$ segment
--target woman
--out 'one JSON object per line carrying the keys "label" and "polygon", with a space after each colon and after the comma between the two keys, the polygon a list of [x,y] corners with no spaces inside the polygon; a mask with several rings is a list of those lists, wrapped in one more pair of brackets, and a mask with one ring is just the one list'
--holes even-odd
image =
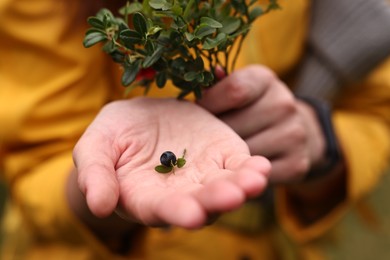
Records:
{"label": "woman", "polygon": [[[120,70],[97,48],[84,49],[81,44],[86,28],[84,16],[80,15],[81,3],[74,1],[66,4],[55,1],[44,0],[28,5],[22,1],[4,1],[0,4],[1,40],[1,118],[5,127],[1,132],[4,155],[2,162],[12,201],[5,223],[13,218],[12,226],[6,225],[5,232],[23,234],[24,241],[5,240],[2,252],[7,257],[16,255],[28,259],[56,258],[89,259],[141,258],[152,259],[274,259],[292,256],[299,258],[322,257],[315,246],[316,239],[325,237],[349,208],[375,187],[386,165],[389,152],[390,61],[385,57],[351,86],[340,89],[336,97],[332,97],[334,132],[324,130],[323,125],[329,126],[327,110],[317,110],[316,101],[295,98],[290,89],[302,89],[298,71],[305,52],[311,6],[307,1],[279,1],[282,9],[268,14],[255,23],[242,50],[237,71],[228,76],[220,74],[220,80],[198,103],[180,102],[166,97],[177,96],[174,89],[155,90],[146,98],[112,101],[121,97],[121,88],[118,83]],[[171,149],[178,155],[186,148],[186,165],[173,174],[162,175],[153,171],[161,153]],[[132,97],[143,95],[135,90]],[[329,146],[332,139],[338,146]]]}

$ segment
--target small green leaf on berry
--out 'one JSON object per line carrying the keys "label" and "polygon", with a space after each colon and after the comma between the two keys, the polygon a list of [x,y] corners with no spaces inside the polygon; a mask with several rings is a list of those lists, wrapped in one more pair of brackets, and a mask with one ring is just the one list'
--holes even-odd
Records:
{"label": "small green leaf on berry", "polygon": [[186,163],[186,160],[183,158],[179,158],[178,157],[177,162],[176,164],[178,168],[182,168]]}
{"label": "small green leaf on berry", "polygon": [[171,172],[173,169],[173,167],[168,167],[163,165],[159,165],[155,167],[155,170],[158,172],[163,174]]}

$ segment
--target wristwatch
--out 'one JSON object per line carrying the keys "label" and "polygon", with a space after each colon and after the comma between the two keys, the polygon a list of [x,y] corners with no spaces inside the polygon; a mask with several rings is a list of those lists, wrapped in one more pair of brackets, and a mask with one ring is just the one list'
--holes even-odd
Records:
{"label": "wristwatch", "polygon": [[342,159],[342,155],[338,140],[336,136],[331,118],[331,109],[329,105],[326,101],[304,96],[297,96],[297,98],[303,101],[312,107],[314,110],[320,123],[322,131],[324,135],[326,143],[325,158],[324,162],[319,166],[312,169],[308,172],[304,180],[306,181],[313,180],[317,179],[325,175],[333,170],[339,163]]}

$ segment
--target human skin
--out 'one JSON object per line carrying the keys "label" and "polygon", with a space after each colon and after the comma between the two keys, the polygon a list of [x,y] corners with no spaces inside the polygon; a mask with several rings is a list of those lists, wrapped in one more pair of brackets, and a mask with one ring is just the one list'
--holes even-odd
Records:
{"label": "human skin", "polygon": [[311,107],[296,99],[292,93],[282,81],[268,68],[258,65],[253,65],[234,72],[227,77],[220,71],[216,71],[220,78],[219,82],[211,88],[204,92],[202,99],[197,103],[214,114],[227,124],[246,141],[252,154],[262,155],[270,159],[272,163],[272,171],[269,180],[274,183],[290,183],[302,180],[310,168],[321,164],[324,156],[325,144],[324,137],[315,113]]}
{"label": "human skin", "polygon": [[[310,168],[321,165],[324,154],[325,141],[315,113],[311,107],[295,99],[290,90],[267,68],[260,66],[249,66],[226,77],[219,71],[220,80],[214,87],[206,91],[198,104],[207,110],[189,102],[163,99],[156,100],[145,98],[113,102],[104,108],[82,137],[74,150],[75,169],[69,178],[68,195],[71,206],[79,217],[97,234],[114,233],[119,230],[128,230],[136,223],[152,226],[174,225],[191,229],[207,225],[217,215],[237,208],[249,198],[261,194],[267,183],[288,185],[290,196],[301,203],[302,218],[310,222],[324,215],[344,198],[345,180],[341,166],[327,177],[313,182],[302,181]],[[162,175],[154,171],[162,151],[171,150],[179,157],[185,148],[187,164],[173,174]],[[261,156],[267,157],[273,166],[271,170],[269,162]],[[313,205],[322,206],[312,211]],[[121,215],[120,220],[115,212]]]}
{"label": "human skin", "polygon": [[214,114],[229,126],[246,141],[252,155],[261,155],[266,157],[271,161],[272,169],[269,178],[269,182],[276,186],[281,185],[286,188],[290,202],[304,224],[312,223],[326,214],[342,202],[346,195],[346,176],[343,160],[338,163],[332,170],[320,178],[310,181],[304,180],[310,169],[322,168],[325,158],[325,139],[316,114],[312,107],[294,97],[290,89],[268,68],[258,65],[252,65],[236,71],[226,77],[222,71],[217,68],[216,73],[219,78],[219,82],[203,93],[203,98],[197,103]]}
{"label": "human skin", "polygon": [[[209,223],[216,215],[238,208],[249,198],[259,195],[264,190],[270,170],[270,162],[262,156],[251,156],[246,144],[232,129],[208,112],[192,102],[168,99],[136,98],[129,100],[116,101],[105,106],[85,132],[74,149],[74,159],[78,175],[72,174],[68,186],[70,203],[76,212],[85,222],[89,221],[81,208],[87,206],[92,214],[98,217],[108,217],[115,212],[130,222],[151,226],[173,225],[189,229],[198,228]],[[179,157],[185,148],[187,164],[173,173],[163,174],[156,172],[153,168],[159,164],[160,154],[169,149]],[[87,204],[75,202],[78,198],[73,192],[76,180]]]}

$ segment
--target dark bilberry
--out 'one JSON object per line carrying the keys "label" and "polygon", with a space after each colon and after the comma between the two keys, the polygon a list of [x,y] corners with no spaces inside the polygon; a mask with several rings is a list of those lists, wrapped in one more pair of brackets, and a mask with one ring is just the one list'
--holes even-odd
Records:
{"label": "dark bilberry", "polygon": [[171,167],[176,165],[176,161],[177,161],[176,157],[174,153],[170,151],[166,151],[161,155],[160,160],[161,164],[168,167]]}

